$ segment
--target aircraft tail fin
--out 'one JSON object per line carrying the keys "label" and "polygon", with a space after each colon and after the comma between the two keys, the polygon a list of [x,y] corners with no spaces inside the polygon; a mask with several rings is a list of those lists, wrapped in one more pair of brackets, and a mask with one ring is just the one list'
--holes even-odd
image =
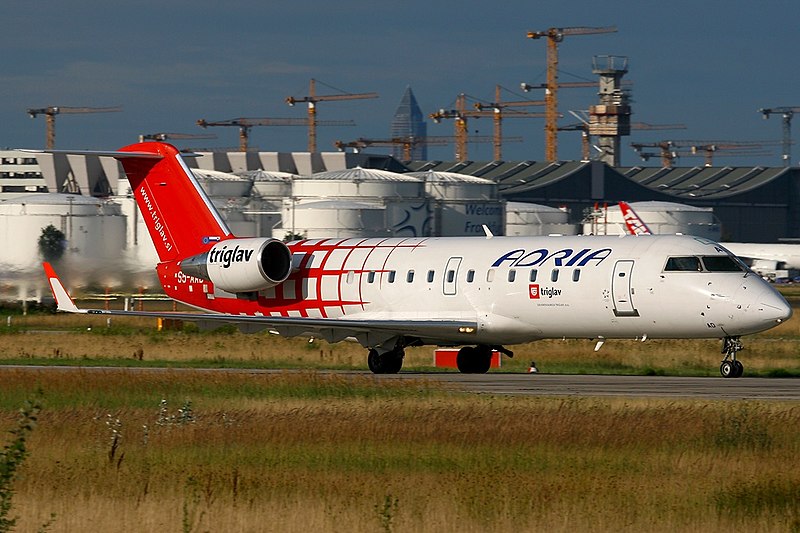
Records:
{"label": "aircraft tail fin", "polygon": [[77,307],[49,262],[44,262],[43,265],[45,272],[57,305],[57,309],[60,311],[75,313],[86,312],[81,310]]}
{"label": "aircraft tail fin", "polygon": [[653,235],[650,229],[646,224],[631,207],[630,205],[620,200],[619,204],[628,232],[632,235]]}
{"label": "aircraft tail fin", "polygon": [[230,231],[175,147],[166,143],[146,142],[127,146],[114,153],[114,157],[121,161],[140,210],[161,261],[179,260],[208,250],[209,245],[233,236]]}

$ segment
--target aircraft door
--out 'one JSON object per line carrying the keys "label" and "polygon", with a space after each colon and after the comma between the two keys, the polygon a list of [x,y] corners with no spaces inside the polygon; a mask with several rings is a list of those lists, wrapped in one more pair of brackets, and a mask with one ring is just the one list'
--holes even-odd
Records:
{"label": "aircraft door", "polygon": [[461,257],[451,257],[448,261],[445,268],[443,280],[443,291],[444,295],[456,295],[457,289],[458,270],[462,259]]}
{"label": "aircraft door", "polygon": [[633,290],[631,284],[631,277],[634,264],[634,260],[618,260],[614,267],[612,283],[612,297],[614,304],[614,314],[617,316],[640,316],[634,305],[633,300]]}

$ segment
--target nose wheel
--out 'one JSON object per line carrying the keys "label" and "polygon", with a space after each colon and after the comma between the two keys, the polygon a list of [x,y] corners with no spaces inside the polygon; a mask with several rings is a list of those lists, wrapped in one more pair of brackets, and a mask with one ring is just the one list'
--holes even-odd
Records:
{"label": "nose wheel", "polygon": [[744,369],[743,365],[736,357],[737,352],[744,348],[739,336],[736,337],[726,337],[723,342],[722,352],[725,356],[720,365],[720,373],[725,378],[737,378],[742,376]]}

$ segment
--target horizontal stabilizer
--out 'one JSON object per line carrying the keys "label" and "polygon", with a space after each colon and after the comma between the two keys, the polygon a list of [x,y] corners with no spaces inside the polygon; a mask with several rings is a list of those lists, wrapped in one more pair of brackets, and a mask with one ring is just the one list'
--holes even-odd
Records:
{"label": "horizontal stabilizer", "polygon": [[137,152],[115,151],[72,150],[48,150],[26,149],[15,149],[18,151],[29,153],[43,153],[54,154],[77,155],[95,156],[121,158],[136,158],[161,159],[165,156],[160,154],[151,152]]}

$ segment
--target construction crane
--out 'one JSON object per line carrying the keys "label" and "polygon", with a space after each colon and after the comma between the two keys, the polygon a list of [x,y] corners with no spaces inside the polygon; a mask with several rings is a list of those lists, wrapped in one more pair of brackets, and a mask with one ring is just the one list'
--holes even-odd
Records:
{"label": "construction crane", "polygon": [[[241,118],[218,121],[209,122],[204,119],[197,120],[197,125],[203,128],[212,127],[239,127],[239,150],[244,152],[248,150],[249,131],[252,127],[259,126],[305,126],[309,124],[308,119],[282,118]],[[327,126],[355,126],[355,122],[349,120],[347,121],[323,121],[318,123],[318,125]]]}
{"label": "construction crane", "polygon": [[[592,145],[589,130],[589,119],[586,111],[577,112],[573,111],[568,111],[580,122],[573,124],[559,127],[557,131],[581,131],[582,160],[587,161],[591,159],[590,149]],[[669,130],[686,129],[685,124],[653,124],[642,122],[632,122],[630,126],[632,130]],[[596,150],[600,150],[596,145]]]}
{"label": "construction crane", "polygon": [[[358,152],[367,147],[372,146],[403,146],[403,159],[410,162],[412,149],[416,146],[421,145],[436,145],[441,146],[449,144],[457,139],[453,136],[426,136],[422,137],[406,136],[389,138],[387,139],[379,139],[359,138],[353,141],[346,142],[342,141],[335,141],[334,146],[340,151],[344,151],[348,148],[351,148]],[[479,143],[490,142],[494,142],[494,138],[490,136],[484,136],[478,135],[469,138],[469,142]],[[504,139],[508,142],[522,142],[522,137],[512,137]]]}
{"label": "construction crane", "polygon": [[498,161],[502,159],[502,121],[504,117],[505,110],[508,109],[509,117],[520,118],[524,117],[526,118],[543,117],[543,113],[533,113],[525,111],[518,111],[514,108],[533,106],[541,106],[545,105],[545,100],[529,100],[505,102],[501,102],[501,93],[502,87],[496,84],[494,102],[486,104],[480,102],[474,103],[474,108],[478,111],[491,110],[494,124],[494,160]]}
{"label": "construction crane", "polygon": [[[552,27],[543,31],[527,31],[527,38],[534,39],[547,38],[547,82],[545,87],[545,124],[546,160],[552,162],[557,160],[557,130],[558,109],[557,94],[559,87],[567,87],[567,84],[558,85],[558,45],[565,36],[613,33],[617,31],[616,27],[574,27],[558,28]],[[586,86],[584,85],[571,85],[575,86]],[[585,82],[574,82],[581,84]]]}
{"label": "construction crane", "polygon": [[[653,157],[661,157],[663,167],[672,168],[674,161],[680,157],[687,156],[705,156],[705,166],[709,167],[713,165],[713,155],[718,152],[734,152],[730,155],[743,156],[752,156],[769,155],[770,152],[763,149],[765,144],[773,144],[769,141],[680,141],[665,140],[651,143],[631,143],[631,145],[641,158],[646,161]],[[660,153],[646,152],[642,150],[646,148],[658,148]]]}
{"label": "construction crane", "polygon": [[297,103],[308,103],[308,119],[306,123],[309,129],[308,136],[308,151],[313,153],[317,151],[317,142],[316,127],[321,124],[317,121],[316,112],[316,102],[379,98],[376,92],[364,93],[348,93],[329,95],[316,95],[316,80],[312,78],[310,81],[309,92],[308,96],[297,98],[291,96],[286,98],[286,103],[292,107]]}
{"label": "construction crane", "polygon": [[114,107],[77,107],[55,106],[41,108],[29,108],[26,111],[32,119],[41,114],[45,115],[46,119],[46,149],[50,150],[54,148],[55,144],[55,116],[59,114],[77,114],[94,113],[117,112],[122,111],[122,107],[118,106]]}
{"label": "construction crane", "polygon": [[452,137],[439,136],[429,137],[401,136],[403,137],[393,137],[389,139],[372,139],[360,137],[356,140],[347,142],[339,140],[334,142],[334,146],[340,151],[345,151],[346,148],[352,148],[357,153],[369,146],[402,146],[403,152],[403,158],[407,161],[411,160],[411,154],[413,147],[421,145],[445,145],[453,141]]}
{"label": "construction crane", "polygon": [[782,119],[782,127],[783,131],[782,144],[782,157],[785,168],[791,165],[791,121],[795,112],[800,112],[800,107],[783,106],[774,108],[764,108],[757,110],[762,114],[764,119],[768,119],[771,114],[780,114]]}
{"label": "construction crane", "polygon": [[[493,154],[494,160],[502,160],[502,108],[494,105],[491,111],[483,110],[467,111],[466,106],[466,95],[462,93],[457,96],[455,109],[441,109],[428,116],[437,124],[446,119],[454,119],[456,144],[455,157],[457,161],[465,161],[467,157],[468,130],[467,123],[469,118],[493,117],[494,129],[493,139],[494,149]],[[514,112],[508,117],[543,118],[543,113]]]}
{"label": "construction crane", "polygon": [[215,139],[218,137],[213,134],[198,134],[178,133],[174,133],[158,132],[160,133],[144,134],[139,136],[139,142],[152,141],[157,141],[161,142],[169,140],[203,139]]}

